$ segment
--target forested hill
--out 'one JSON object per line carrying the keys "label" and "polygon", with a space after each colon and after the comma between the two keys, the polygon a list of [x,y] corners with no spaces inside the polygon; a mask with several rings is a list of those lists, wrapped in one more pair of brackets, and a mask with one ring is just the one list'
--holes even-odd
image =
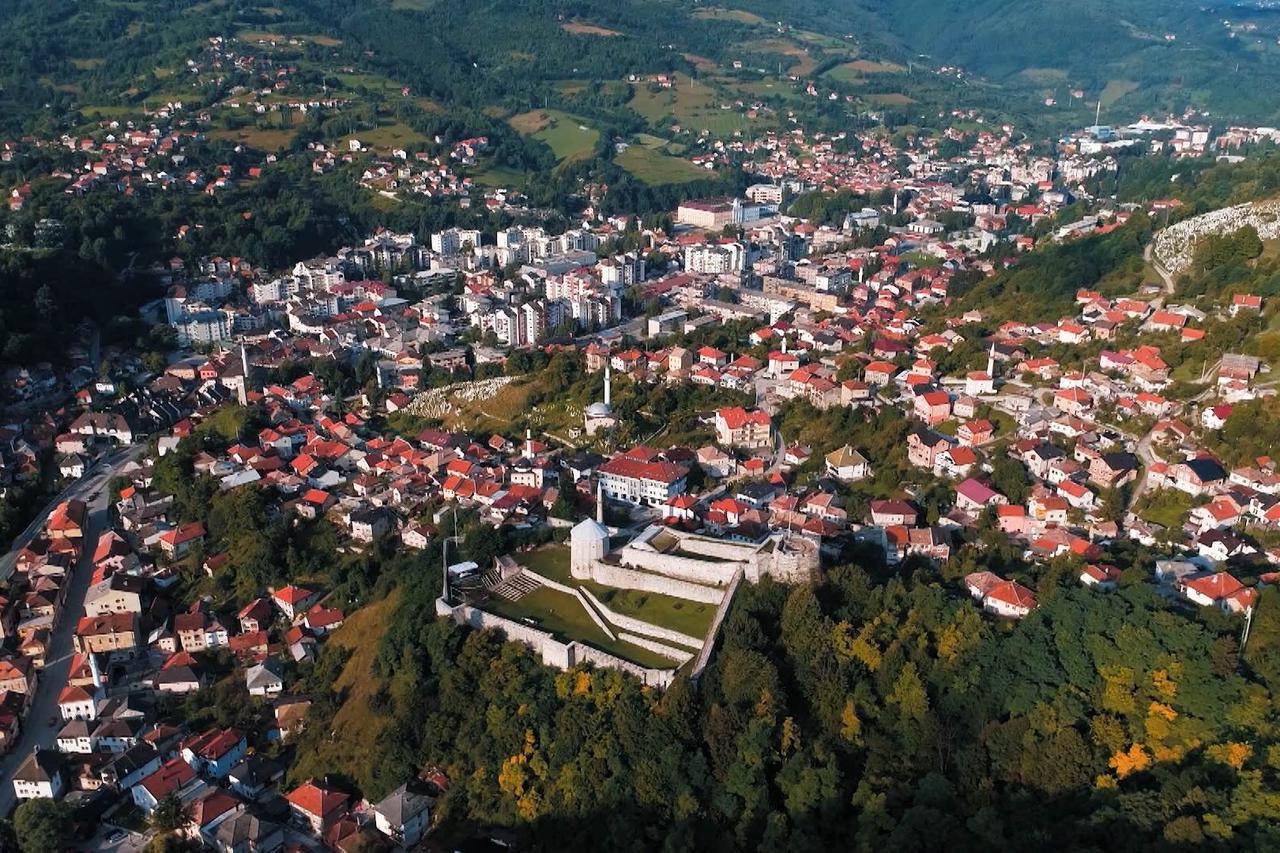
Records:
{"label": "forested hill", "polygon": [[156,72],[173,66],[195,40],[265,29],[279,33],[322,33],[339,42],[339,56],[373,63],[387,74],[442,102],[472,106],[535,104],[565,79],[617,80],[633,74],[681,71],[696,75],[701,62],[732,62],[830,82],[830,68],[851,57],[887,59],[929,70],[959,65],[973,81],[965,90],[969,107],[989,100],[1037,105],[1050,95],[1065,103],[1077,87],[1084,99],[1122,104],[1126,116],[1201,108],[1220,118],[1268,122],[1280,118],[1280,102],[1258,95],[1280,86],[1280,12],[1245,6],[1215,8],[1187,0],[1089,0],[1068,4],[1015,0],[790,0],[782,5],[768,0],[479,0],[285,0],[267,7],[250,0],[149,0],[145,4],[106,0],[10,0],[2,6],[5,48],[0,54],[0,131],[30,130],[40,117],[48,123],[84,103],[117,104],[164,88]]}
{"label": "forested hill", "polygon": [[923,67],[958,66],[1002,89],[1032,89],[1063,101],[1070,90],[1080,86],[1091,100],[1101,94],[1104,108],[1123,97],[1126,111],[1179,112],[1191,105],[1221,117],[1271,121],[1280,115],[1280,103],[1257,95],[1280,85],[1280,11],[1263,3],[1213,3],[1194,0],[1079,0],[1067,4],[1032,0],[838,0],[824,5],[806,0],[777,5],[766,0],[735,0],[733,4],[770,18],[782,16],[855,34],[862,44],[903,61],[913,59]]}

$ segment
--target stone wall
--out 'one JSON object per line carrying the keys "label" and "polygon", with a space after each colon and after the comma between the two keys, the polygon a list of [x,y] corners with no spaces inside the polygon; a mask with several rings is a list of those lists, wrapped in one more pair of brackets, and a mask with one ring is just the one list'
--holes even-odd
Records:
{"label": "stone wall", "polygon": [[707,603],[716,604],[721,601],[724,593],[721,589],[670,577],[663,577],[610,564],[598,562],[593,566],[592,579],[597,583],[622,589],[630,589],[654,592],[685,599]]}
{"label": "stone wall", "polygon": [[669,686],[674,679],[675,669],[663,669],[645,668],[589,646],[583,646],[578,644],[580,662],[591,663],[595,666],[613,668],[630,674],[642,681],[646,685],[664,688]]}
{"label": "stone wall", "polygon": [[621,631],[619,637],[623,640],[646,649],[669,659],[679,665],[683,665],[694,657],[693,652],[676,648],[646,637]]}
{"label": "stone wall", "polygon": [[697,638],[632,617],[617,613],[606,606],[591,591],[583,589],[582,592],[609,622],[620,630],[649,636],[666,642],[697,649],[701,647],[702,641]]}
{"label": "stone wall", "polygon": [[574,597],[588,614],[595,624],[612,640],[618,639],[615,633],[601,618],[584,597],[583,592],[577,588],[565,585],[539,574],[530,572],[540,583],[554,590]]}
{"label": "stone wall", "polygon": [[720,585],[727,584],[735,572],[743,567],[743,563],[712,562],[640,549],[624,548],[618,555],[620,560],[626,565],[644,569],[660,574],[702,585]]}
{"label": "stone wall", "polygon": [[465,624],[477,629],[493,628],[502,631],[508,640],[522,642],[533,648],[540,656],[544,664],[561,669],[571,668],[577,661],[577,642],[563,643],[547,632],[482,610],[469,605],[463,605],[453,610],[453,618],[459,624]]}
{"label": "stone wall", "polygon": [[680,545],[682,549],[691,553],[701,554],[719,559],[745,563],[755,558],[760,549],[746,544],[729,540],[722,540],[706,538],[699,536],[680,536]]}
{"label": "stone wall", "polygon": [[[618,669],[635,677],[646,685],[665,688],[675,679],[675,669],[646,668],[575,640],[564,644],[548,632],[466,605],[452,607],[442,599],[437,599],[437,614],[450,618],[458,624],[465,625],[481,630],[487,628],[501,631],[509,641],[521,642],[529,646],[537,653],[544,664],[562,670],[586,663],[599,667]],[[651,641],[635,643],[661,654],[660,649],[650,647],[662,645]]]}
{"label": "stone wall", "polygon": [[691,671],[691,679],[696,683],[707,666],[714,650],[719,629],[728,611],[735,593],[743,578],[743,573],[738,573],[733,579],[717,610],[706,636],[700,652]]}

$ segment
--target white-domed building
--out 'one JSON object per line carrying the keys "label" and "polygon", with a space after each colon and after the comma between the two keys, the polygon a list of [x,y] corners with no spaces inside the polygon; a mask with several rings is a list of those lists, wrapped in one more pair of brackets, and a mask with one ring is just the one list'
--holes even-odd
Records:
{"label": "white-domed building", "polygon": [[589,517],[581,521],[570,530],[570,566],[572,576],[579,579],[591,579],[594,562],[604,558],[609,546],[609,532],[603,524]]}

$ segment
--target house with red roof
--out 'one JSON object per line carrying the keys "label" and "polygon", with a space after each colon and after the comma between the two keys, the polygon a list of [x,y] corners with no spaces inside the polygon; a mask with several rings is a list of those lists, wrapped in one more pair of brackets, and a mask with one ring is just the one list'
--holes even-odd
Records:
{"label": "house with red roof", "polygon": [[1232,300],[1230,312],[1233,317],[1242,311],[1259,312],[1262,310],[1262,296],[1251,294],[1234,294]]}
{"label": "house with red roof", "polygon": [[264,597],[259,597],[242,608],[237,615],[241,631],[246,633],[264,630],[272,620],[273,613],[270,600]]}
{"label": "house with red roof", "polygon": [[1006,497],[978,480],[970,478],[965,480],[956,486],[956,507],[964,511],[981,513],[988,505],[994,506],[1008,504]]}
{"label": "house with red roof", "polygon": [[319,593],[296,585],[288,585],[272,593],[272,602],[288,620],[293,621],[297,615],[303,613],[314,604],[319,597]]}
{"label": "house with red roof", "polygon": [[1002,579],[992,572],[974,572],[965,577],[965,584],[972,597],[981,604],[984,611],[1008,618],[1022,618],[1029,614],[1037,605],[1036,597],[1031,590],[1015,582]]}
{"label": "house with red roof", "polygon": [[347,813],[349,798],[347,794],[320,786],[313,781],[309,781],[292,790],[286,797],[293,820],[298,825],[308,829],[317,836],[321,835]]}
{"label": "house with red roof", "polygon": [[182,757],[174,757],[164,764],[160,768],[144,778],[132,788],[132,797],[135,803],[146,815],[150,815],[159,802],[170,796],[174,796],[180,799],[205,785],[192,768]]}
{"label": "house with red roof", "polygon": [[975,452],[970,446],[956,445],[948,448],[935,456],[933,471],[939,476],[946,477],[966,477],[978,462],[978,458]]}
{"label": "house with red roof", "polygon": [[304,618],[304,626],[317,636],[323,636],[341,627],[344,620],[343,611],[337,608],[327,608],[317,604],[306,611]]}
{"label": "house with red roof", "polygon": [[772,447],[772,421],[768,414],[758,410],[748,411],[741,407],[729,407],[716,410],[715,423],[717,442],[723,445],[740,447],[748,449],[759,449]]}
{"label": "house with red roof", "polygon": [[914,414],[928,425],[933,426],[948,420],[951,415],[951,400],[949,394],[944,391],[930,391],[915,397],[913,408]]}
{"label": "house with red roof", "polygon": [[1187,600],[1200,606],[1218,606],[1226,613],[1241,613],[1251,609],[1256,599],[1256,590],[1248,588],[1232,575],[1226,572],[1187,576],[1178,581],[1177,588]]}
{"label": "house with red roof", "polygon": [[159,539],[160,549],[171,559],[179,559],[183,557],[204,540],[205,532],[203,524],[199,522],[191,522],[165,532]]}
{"label": "house with red roof", "polygon": [[225,778],[231,770],[247,753],[248,745],[246,736],[235,728],[226,728],[221,730],[211,730],[190,738],[181,743],[180,752],[183,758],[194,770],[202,775],[219,779]]}

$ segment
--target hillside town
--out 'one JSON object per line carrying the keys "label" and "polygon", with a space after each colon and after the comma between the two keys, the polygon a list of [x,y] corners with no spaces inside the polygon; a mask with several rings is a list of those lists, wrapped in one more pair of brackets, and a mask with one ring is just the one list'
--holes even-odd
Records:
{"label": "hillside town", "polygon": [[[1270,299],[1240,292],[1217,304],[1179,295],[1159,265],[1130,293],[1080,290],[1062,317],[991,318],[979,307],[951,311],[974,283],[1016,267],[1033,248],[1111,232],[1176,205],[1114,205],[1095,180],[1116,169],[1114,150],[1162,132],[1171,151],[1192,155],[1258,141],[1258,131],[1149,123],[1118,131],[1096,126],[1062,140],[1053,156],[1039,153],[1012,128],[956,115],[983,128],[938,139],[790,132],[716,146],[712,159],[745,163],[755,182],[739,195],[683,200],[660,228],[589,208],[565,229],[520,220],[495,232],[454,227],[417,237],[389,231],[283,269],[261,269],[241,258],[172,259],[149,269],[162,293],[139,312],[173,339],[174,353],[156,365],[119,346],[100,352],[89,330],[60,363],[11,371],[3,391],[12,403],[58,402],[44,413],[6,419],[0,472],[6,489],[52,477],[59,490],[5,559],[0,614],[0,744],[6,751],[0,807],[37,797],[70,799],[99,818],[104,839],[145,839],[159,809],[182,837],[222,852],[417,846],[451,780],[432,767],[373,802],[324,774],[298,779],[294,745],[308,724],[308,673],[372,590],[318,570],[282,578],[247,525],[272,522],[281,563],[307,539],[326,549],[319,563],[389,551],[439,563],[437,615],[529,644],[547,665],[620,669],[658,690],[705,669],[739,584],[814,580],[837,559],[936,573],[992,620],[1022,620],[1037,608],[1036,574],[1064,568],[1099,595],[1139,582],[1188,608],[1212,607],[1247,624],[1261,588],[1280,582],[1280,471],[1274,458],[1222,459],[1222,437],[1238,407],[1275,395],[1272,365],[1256,355],[1209,349],[1217,325],[1263,316]],[[183,184],[209,194],[272,163],[208,173],[159,169],[201,131],[164,113],[146,130],[105,120],[95,135],[56,141],[79,159],[54,174],[73,193]],[[407,192],[527,213],[518,191],[479,189],[462,172],[488,144],[469,138],[444,157],[398,149],[363,166],[359,183],[383,195]],[[789,202],[817,190],[869,198],[833,222],[790,215]],[[459,518],[479,520],[511,553],[459,554]],[[213,693],[250,711],[214,724],[188,704]],[[368,153],[356,138],[343,153],[314,147],[316,169]],[[680,424],[645,409],[659,396],[690,417]],[[261,68],[211,45],[213,67]],[[1090,214],[1062,225],[1054,214],[1083,199]],[[1011,554],[1003,576],[973,555]],[[1135,542],[1154,557],[1139,570],[1128,554]],[[289,92],[288,69],[279,68],[271,92]],[[9,206],[20,209],[30,192],[16,187]]]}

